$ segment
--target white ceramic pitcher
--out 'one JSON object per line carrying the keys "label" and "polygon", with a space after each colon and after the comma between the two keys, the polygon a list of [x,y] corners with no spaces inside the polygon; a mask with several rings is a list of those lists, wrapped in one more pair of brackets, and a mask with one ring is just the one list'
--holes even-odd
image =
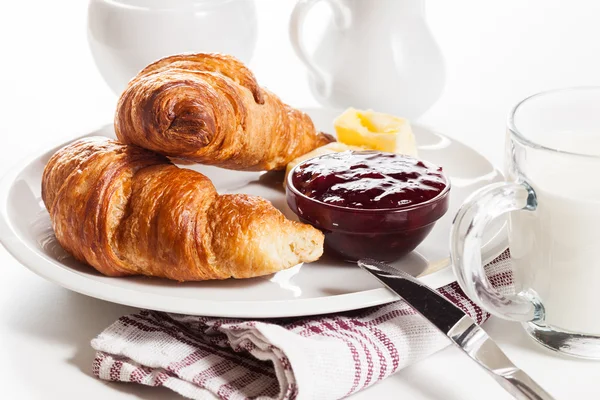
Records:
{"label": "white ceramic pitcher", "polygon": [[[290,23],[290,38],[295,52],[308,69],[310,87],[317,100],[325,106],[343,108],[351,106],[365,109],[369,108],[413,119],[425,112],[439,97],[443,89],[445,78],[445,72],[442,54],[427,25],[424,13],[424,0],[300,0],[293,11]],[[310,55],[303,42],[303,32],[310,24],[306,19],[308,12],[318,1],[325,1],[333,10],[333,18],[329,21],[324,34],[314,53]]]}

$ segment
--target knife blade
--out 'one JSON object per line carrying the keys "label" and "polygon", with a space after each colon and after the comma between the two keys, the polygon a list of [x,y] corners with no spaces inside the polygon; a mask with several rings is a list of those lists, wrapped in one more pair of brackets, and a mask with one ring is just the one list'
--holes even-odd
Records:
{"label": "knife blade", "polygon": [[368,259],[364,259],[357,262],[360,267],[374,276],[389,289],[406,301],[410,306],[450,339],[453,343],[483,368],[507,391],[517,399],[522,400],[553,400],[553,397],[523,371],[514,365],[498,346],[474,320],[446,298],[405,272],[394,268],[384,263]]}

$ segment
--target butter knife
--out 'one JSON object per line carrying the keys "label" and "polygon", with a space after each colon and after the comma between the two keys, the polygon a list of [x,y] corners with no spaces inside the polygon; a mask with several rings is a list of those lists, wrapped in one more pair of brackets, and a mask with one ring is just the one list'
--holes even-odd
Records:
{"label": "butter knife", "polygon": [[458,347],[483,368],[507,391],[517,399],[522,400],[553,400],[553,397],[524,372],[514,365],[491,338],[487,334],[473,319],[448,300],[404,271],[397,270],[384,263],[368,259],[358,261],[359,266],[374,276],[389,289],[397,294],[445,335]]}

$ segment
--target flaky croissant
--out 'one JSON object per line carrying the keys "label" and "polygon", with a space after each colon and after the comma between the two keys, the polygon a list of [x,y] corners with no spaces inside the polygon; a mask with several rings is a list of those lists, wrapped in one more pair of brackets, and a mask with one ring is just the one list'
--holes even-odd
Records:
{"label": "flaky croissant", "polygon": [[277,96],[258,85],[252,72],[236,59],[228,55],[200,53],[167,57],[147,66],[131,81],[119,100],[115,118],[115,130],[120,141],[142,147],[165,155],[236,170],[270,170],[283,169],[292,160],[333,140],[331,136],[316,132],[312,121],[306,114],[283,103]]}
{"label": "flaky croissant", "polygon": [[87,263],[107,276],[142,275],[163,277],[180,281],[252,277],[272,273],[303,262],[314,261],[322,255],[323,237],[321,232],[308,225],[288,220],[267,201],[259,197],[239,194],[219,195],[210,180],[198,172],[176,167],[165,157],[135,146],[128,146],[106,138],[94,137],[79,140],[63,148],[53,155],[46,166],[42,180],[42,198],[49,212],[57,239],[62,246],[77,259]]}

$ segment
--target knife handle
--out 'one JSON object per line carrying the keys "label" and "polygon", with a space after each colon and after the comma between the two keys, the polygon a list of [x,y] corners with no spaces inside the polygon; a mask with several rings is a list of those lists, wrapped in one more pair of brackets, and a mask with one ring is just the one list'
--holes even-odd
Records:
{"label": "knife handle", "polygon": [[519,400],[554,400],[554,398],[524,372],[517,368],[505,374],[501,375],[494,373],[491,374],[502,387],[514,397]]}
{"label": "knife handle", "polygon": [[553,397],[547,392],[529,376],[515,365],[481,327],[479,327],[470,317],[466,316],[448,331],[448,336],[460,349],[466,353],[492,376],[503,388],[517,399],[522,400],[553,400]]}

